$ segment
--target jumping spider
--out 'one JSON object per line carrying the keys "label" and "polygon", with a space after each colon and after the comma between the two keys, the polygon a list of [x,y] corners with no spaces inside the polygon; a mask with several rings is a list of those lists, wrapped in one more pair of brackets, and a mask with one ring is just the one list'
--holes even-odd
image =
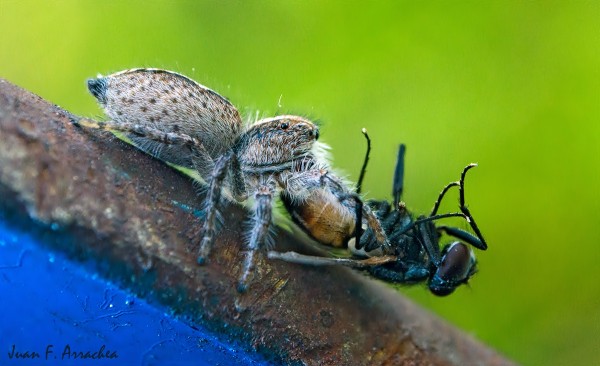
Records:
{"label": "jumping spider", "polygon": [[[338,178],[329,173],[327,160],[322,156],[323,145],[317,142],[319,135],[318,127],[307,119],[297,116],[285,115],[264,119],[245,127],[237,110],[231,103],[215,92],[180,74],[158,69],[132,69],[87,81],[88,88],[110,119],[104,123],[83,119],[74,122],[82,127],[124,132],[138,148],[164,161],[197,170],[199,174],[209,185],[204,207],[205,213],[197,263],[202,264],[207,260],[216,230],[218,207],[222,197],[222,190],[225,186],[234,200],[241,202],[252,196],[255,201],[246,254],[238,287],[239,292],[247,291],[255,265],[257,250],[265,246],[272,223],[273,199],[280,195],[292,213],[305,218],[312,215],[302,209],[313,209],[315,204],[324,204],[331,208],[326,219],[329,224],[343,223],[338,235],[332,241],[318,229],[324,228],[321,224],[310,230],[321,243],[339,246],[346,245],[349,238],[354,237],[358,247],[363,221],[373,235],[368,245],[391,249],[379,220],[368,206]],[[314,198],[327,201],[315,202]]]}

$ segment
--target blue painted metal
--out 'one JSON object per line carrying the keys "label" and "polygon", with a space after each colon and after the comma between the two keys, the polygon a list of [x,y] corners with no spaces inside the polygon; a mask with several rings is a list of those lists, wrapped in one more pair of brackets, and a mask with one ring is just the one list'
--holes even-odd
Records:
{"label": "blue painted metal", "polygon": [[[36,242],[31,236],[11,228],[0,217],[0,365],[163,365],[268,365],[267,361],[258,355],[247,352],[204,329],[191,326],[171,315],[165,310],[149,304],[95,274],[91,266],[69,260],[61,253],[54,252]],[[87,355],[96,359],[75,357]]]}

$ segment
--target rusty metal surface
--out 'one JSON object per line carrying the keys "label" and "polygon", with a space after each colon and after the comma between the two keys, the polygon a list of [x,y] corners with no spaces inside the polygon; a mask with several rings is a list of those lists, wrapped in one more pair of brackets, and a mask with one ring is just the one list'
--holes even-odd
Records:
{"label": "rusty metal surface", "polygon": [[[246,214],[242,208],[232,205],[223,210],[225,226],[218,236],[208,265],[198,267],[195,256],[200,224],[193,210],[201,206],[202,198],[189,178],[106,133],[83,130],[70,124],[69,113],[20,88],[0,79],[0,208],[14,223],[34,232],[51,246],[64,251],[75,259],[95,261],[101,274],[131,289],[141,296],[168,306],[191,321],[200,323],[265,354],[282,363],[318,365],[502,365],[511,363],[500,355],[379,283],[345,268],[314,268],[262,259],[249,292],[240,296],[235,289],[241,262]],[[303,250],[300,242],[280,229],[276,240],[278,250]]]}

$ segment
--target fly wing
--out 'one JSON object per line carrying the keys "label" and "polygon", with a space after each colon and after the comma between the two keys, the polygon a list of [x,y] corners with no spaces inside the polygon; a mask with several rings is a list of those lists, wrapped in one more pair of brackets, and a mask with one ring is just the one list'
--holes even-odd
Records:
{"label": "fly wing", "polygon": [[[242,122],[238,111],[229,101],[215,92],[178,73],[157,69],[131,69],[106,76],[88,80],[88,89],[96,98],[110,119],[115,122],[125,122],[154,128],[162,132],[185,134],[201,141],[209,157],[215,159],[234,144],[242,129]],[[139,148],[163,160],[182,166],[193,167],[191,150],[187,146],[163,144],[146,138],[129,134],[128,136]]]}

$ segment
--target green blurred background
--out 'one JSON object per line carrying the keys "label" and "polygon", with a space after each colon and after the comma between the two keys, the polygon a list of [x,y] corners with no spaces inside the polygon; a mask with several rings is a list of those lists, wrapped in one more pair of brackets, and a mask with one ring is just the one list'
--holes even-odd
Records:
{"label": "green blurred background", "polygon": [[[470,285],[447,298],[436,298],[422,288],[401,290],[420,303],[522,364],[588,365],[600,362],[600,255],[600,7],[599,2],[401,2],[387,3],[336,1],[245,2],[147,1],[34,1],[0,0],[0,75],[73,112],[89,116],[102,115],[84,86],[85,78],[133,67],[157,67],[178,71],[227,96],[246,115],[296,112],[322,121],[322,140],[332,145],[336,166],[356,180],[365,145],[359,128],[367,127],[373,140],[372,158],[365,185],[370,198],[389,198],[397,143],[408,144],[405,201],[416,212],[428,212],[443,185],[458,178],[461,169],[472,161],[480,164],[468,177],[467,200],[491,248],[478,254],[481,269]],[[456,198],[452,195],[443,210],[455,210]]]}

